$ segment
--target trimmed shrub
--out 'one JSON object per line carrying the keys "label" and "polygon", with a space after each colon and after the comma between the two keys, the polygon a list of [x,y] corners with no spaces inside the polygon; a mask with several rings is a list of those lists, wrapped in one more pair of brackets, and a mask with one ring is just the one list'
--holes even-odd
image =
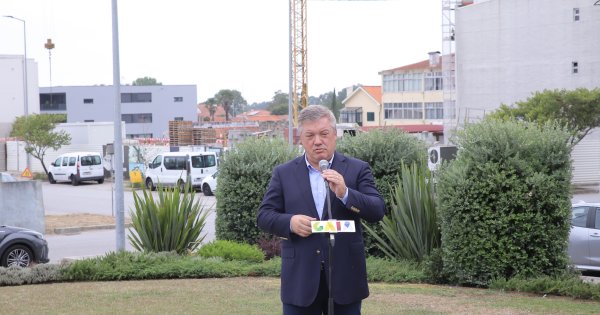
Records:
{"label": "trimmed shrub", "polygon": [[237,144],[235,148],[224,155],[219,167],[218,188],[216,195],[217,202],[216,231],[217,239],[229,240],[246,243],[255,244],[260,236],[265,234],[258,229],[256,222],[257,212],[270,180],[272,171],[274,167],[299,155],[297,148],[292,148],[281,139],[259,138],[250,138],[241,143]]}
{"label": "trimmed shrub", "polygon": [[435,248],[440,247],[440,229],[438,223],[434,195],[433,179],[429,170],[422,166],[418,166],[414,163],[409,167],[402,165],[403,178],[397,178],[397,183],[394,188],[389,212],[380,223],[381,229],[381,234],[375,233],[369,226],[365,225],[366,230],[377,242],[377,247],[390,259],[406,259],[421,262]]}
{"label": "trimmed shrub", "polygon": [[558,125],[548,124],[541,126],[527,122],[486,120],[476,124],[467,125],[464,130],[457,132],[456,142],[459,148],[457,158],[439,171],[437,190],[442,231],[443,268],[452,283],[487,286],[491,279],[508,279],[518,275],[525,277],[557,274],[564,270],[568,261],[566,251],[570,222],[570,188],[571,170],[569,133]]}
{"label": "trimmed shrub", "polygon": [[202,246],[198,251],[198,255],[205,258],[212,257],[220,257],[227,260],[243,260],[251,262],[262,262],[264,259],[264,254],[258,247],[247,244],[224,240],[218,240]]}
{"label": "trimmed shrub", "polygon": [[265,259],[271,259],[275,257],[281,256],[281,245],[280,247],[281,239],[275,236],[270,236],[264,235],[258,239],[257,243],[258,247],[262,250],[265,255]]}
{"label": "trimmed shrub", "polygon": [[152,193],[144,188],[140,197],[136,191],[133,192],[135,207],[131,212],[132,225],[128,237],[132,246],[139,251],[163,252],[174,251],[180,254],[195,250],[207,235],[201,235],[204,228],[209,211],[195,197],[195,191],[189,188],[189,181],[182,194],[177,186],[174,189],[158,186],[158,201],[154,200]]}
{"label": "trimmed shrub", "polygon": [[0,266],[0,286],[9,286],[29,284],[35,284],[53,282],[62,280],[61,270],[64,266],[53,264],[39,264],[28,268],[24,268],[13,266],[6,268]]}
{"label": "trimmed shrub", "polygon": [[[386,214],[392,206],[393,195],[392,191],[397,182],[398,177],[402,178],[402,163],[409,165],[415,163],[419,166],[427,166],[427,147],[425,143],[416,137],[395,128],[389,128],[382,130],[373,130],[367,133],[360,133],[353,137],[345,136],[338,141],[337,148],[341,153],[357,158],[369,163],[375,182],[380,193],[384,199],[386,207]],[[364,235],[365,247],[368,253],[372,255],[383,257],[383,253],[377,249],[376,242],[369,233],[365,232]],[[364,226],[369,226],[376,234],[381,234],[381,228],[379,224],[363,223]]]}

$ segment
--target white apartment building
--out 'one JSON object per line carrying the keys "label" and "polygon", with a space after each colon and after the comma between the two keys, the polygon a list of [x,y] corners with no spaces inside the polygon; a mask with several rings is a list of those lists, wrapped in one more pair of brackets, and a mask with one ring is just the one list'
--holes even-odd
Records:
{"label": "white apartment building", "polygon": [[[600,88],[600,0],[479,0],[471,4],[457,8],[455,24],[456,62],[456,116],[453,125],[460,125],[466,121],[476,121],[503,104],[511,105],[518,101],[524,101],[535,92],[550,89]],[[600,181],[600,131],[596,130],[581,141],[573,150],[573,183],[596,183]]]}
{"label": "white apartment building", "polygon": [[[131,139],[140,138],[168,138],[169,120],[195,121],[197,116],[197,91],[195,85],[167,85],[133,86],[121,86],[121,119],[126,125],[126,137]],[[70,86],[44,87],[40,88],[39,100],[41,113],[60,113],[67,114],[67,123],[88,122],[114,122],[114,88],[110,85],[101,85],[99,86]]]}
{"label": "white apartment building", "polygon": [[600,86],[600,2],[593,0],[479,0],[473,4],[457,8],[455,36],[456,42],[456,58],[457,120],[476,119],[504,104],[510,105],[517,101],[526,100],[534,92],[546,89],[558,89],[595,88]]}
{"label": "white apartment building", "polygon": [[27,110],[28,114],[39,113],[38,80],[38,76],[37,63],[31,59],[27,59],[27,63],[24,67],[24,55],[0,55],[0,138],[8,137],[16,117],[23,116],[25,112],[25,95],[27,95]]}

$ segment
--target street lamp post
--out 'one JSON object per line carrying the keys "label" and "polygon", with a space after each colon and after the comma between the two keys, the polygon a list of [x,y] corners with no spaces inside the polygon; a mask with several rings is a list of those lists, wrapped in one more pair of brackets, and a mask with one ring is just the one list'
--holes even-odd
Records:
{"label": "street lamp post", "polygon": [[[28,116],[28,81],[27,77],[28,73],[27,68],[27,49],[26,28],[26,24],[25,20],[9,15],[5,15],[4,17],[13,19],[19,21],[23,23],[23,39],[24,43],[23,68],[23,87],[24,109],[24,116]],[[30,170],[30,159],[27,153],[26,165]],[[17,152],[19,148],[17,145]]]}
{"label": "street lamp post", "polygon": [[3,17],[10,18],[16,20],[17,20],[23,23],[23,29],[24,47],[23,70],[23,85],[24,93],[23,91],[24,99],[24,115],[28,117],[28,91],[27,68],[27,51],[26,28],[26,24],[25,20],[10,15],[6,15]]}

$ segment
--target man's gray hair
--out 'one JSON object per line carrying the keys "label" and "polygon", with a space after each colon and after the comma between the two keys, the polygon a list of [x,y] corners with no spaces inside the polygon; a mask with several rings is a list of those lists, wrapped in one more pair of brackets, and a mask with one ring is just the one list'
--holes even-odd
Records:
{"label": "man's gray hair", "polygon": [[326,107],[321,105],[309,105],[300,112],[298,116],[298,131],[301,135],[303,128],[303,124],[306,122],[310,122],[318,120],[324,117],[327,117],[333,130],[336,130],[336,119],[332,111]]}

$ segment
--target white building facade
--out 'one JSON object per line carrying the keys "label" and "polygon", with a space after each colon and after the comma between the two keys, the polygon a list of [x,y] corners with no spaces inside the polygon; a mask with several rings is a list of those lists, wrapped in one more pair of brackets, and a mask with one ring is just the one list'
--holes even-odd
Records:
{"label": "white building facade", "polygon": [[[38,80],[37,62],[28,58],[26,67],[23,66],[24,55],[0,55],[0,138],[8,137],[12,129],[12,125],[16,118],[25,114],[25,95],[27,95],[27,108],[28,114],[32,114],[39,113]],[[25,67],[28,70],[25,76]]]}
{"label": "white building facade", "polygon": [[[197,94],[195,85],[154,85],[150,86],[121,86],[121,119],[126,125],[126,137],[131,139],[140,138],[168,138],[169,121],[178,120],[195,121],[197,112]],[[60,86],[58,87],[44,87],[40,88],[39,100],[41,113],[60,113],[67,114],[67,123],[104,122],[114,122],[114,90],[112,86]]]}
{"label": "white building facade", "polygon": [[600,5],[595,5],[596,0],[488,0],[457,8],[456,16],[456,55],[457,119],[461,121],[479,118],[487,112],[495,110],[502,104],[510,105],[517,101],[526,100],[534,92],[546,89],[558,89],[595,88],[600,86]]}
{"label": "white building facade", "polygon": [[[457,8],[455,30],[456,52],[456,119],[451,125],[461,126],[464,122],[477,121],[503,104],[511,105],[518,101],[524,101],[538,91],[557,89],[573,90],[577,88],[600,88],[600,1],[594,0],[480,0],[468,5]],[[599,130],[580,141],[573,151],[573,183],[596,183],[600,181],[600,159],[597,159],[600,146]],[[445,134],[454,130],[445,130]]]}

